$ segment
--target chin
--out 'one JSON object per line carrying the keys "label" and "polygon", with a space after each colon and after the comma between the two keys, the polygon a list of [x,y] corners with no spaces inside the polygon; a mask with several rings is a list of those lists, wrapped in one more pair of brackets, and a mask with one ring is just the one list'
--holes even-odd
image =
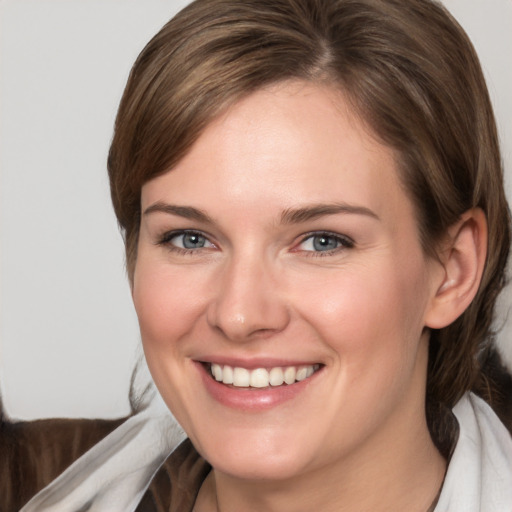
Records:
{"label": "chin", "polygon": [[244,454],[235,453],[220,455],[215,454],[209,461],[213,468],[217,471],[231,476],[231,477],[245,480],[274,481],[290,479],[304,472],[304,465],[298,461],[296,453],[288,457],[283,454],[275,454],[269,457],[267,453],[257,453]]}
{"label": "chin", "polygon": [[288,433],[273,433],[256,432],[252,433],[240,430],[230,435],[225,430],[223,435],[216,435],[211,431],[205,443],[192,439],[193,443],[201,454],[212,466],[216,470],[236,478],[251,480],[281,480],[291,478],[303,472],[309,464],[307,453],[296,448],[304,444]]}

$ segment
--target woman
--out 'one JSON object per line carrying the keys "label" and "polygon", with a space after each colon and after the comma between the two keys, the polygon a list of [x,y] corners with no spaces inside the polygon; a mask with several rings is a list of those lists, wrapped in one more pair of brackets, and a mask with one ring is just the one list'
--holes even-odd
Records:
{"label": "woman", "polygon": [[468,391],[474,390],[500,411],[500,395],[485,366],[493,360],[491,328],[495,300],[503,285],[510,240],[508,207],[504,196],[498,144],[491,106],[478,60],[464,32],[437,3],[424,0],[206,0],[194,2],[168,23],[144,49],[133,68],[120,106],[108,162],[113,204],[125,238],[128,272],[148,365],[158,390],[191,441],[167,435],[168,422],[150,413],[130,419],[23,510],[166,510],[187,511],[316,510],[505,511],[512,506],[512,439],[489,405]]}

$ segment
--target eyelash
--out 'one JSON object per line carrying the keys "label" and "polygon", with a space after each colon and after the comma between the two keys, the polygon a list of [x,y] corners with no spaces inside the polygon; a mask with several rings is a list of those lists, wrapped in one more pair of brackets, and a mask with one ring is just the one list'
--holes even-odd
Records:
{"label": "eyelash", "polygon": [[[341,251],[354,248],[355,244],[353,240],[347,236],[336,233],[325,231],[316,231],[304,235],[296,247],[295,251],[304,253],[308,257],[324,257],[339,253]],[[322,237],[334,239],[337,243],[337,247],[323,251],[302,250],[298,247],[307,241],[316,237]]]}
{"label": "eyelash", "polygon": [[[308,257],[321,257],[330,256],[343,250],[353,248],[355,244],[353,240],[345,235],[341,235],[336,233],[325,231],[316,231],[304,234],[300,241],[295,247],[292,252],[300,252],[304,254]],[[165,246],[172,252],[182,255],[192,255],[202,249],[208,249],[211,247],[186,248],[176,246],[170,242],[175,238],[188,235],[193,236],[195,235],[205,239],[211,246],[215,247],[214,243],[210,241],[210,236],[200,231],[190,230],[178,230],[164,233],[157,240],[156,245]],[[298,247],[314,237],[322,237],[336,240],[337,247],[323,251],[307,250],[301,249]]]}
{"label": "eyelash", "polygon": [[210,247],[189,248],[179,247],[171,243],[172,239],[182,236],[190,235],[192,236],[196,235],[205,239],[209,243],[213,246],[216,246],[210,240],[210,236],[206,234],[199,231],[191,230],[178,230],[165,233],[158,238],[156,245],[165,246],[168,250],[180,255],[192,255],[196,253],[201,249],[209,249]]}

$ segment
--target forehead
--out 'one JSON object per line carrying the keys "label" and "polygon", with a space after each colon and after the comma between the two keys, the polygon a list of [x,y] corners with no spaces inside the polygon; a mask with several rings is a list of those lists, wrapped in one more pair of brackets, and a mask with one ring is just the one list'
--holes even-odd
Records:
{"label": "forehead", "polygon": [[247,212],[251,205],[257,208],[294,208],[298,203],[330,203],[341,202],[361,205],[378,211],[411,206],[400,183],[394,151],[381,144],[358,117],[340,92],[331,88],[304,83],[284,83],[254,93],[232,106],[207,127],[188,153],[173,169],[144,185],[142,192],[142,209],[157,201],[166,201],[200,207],[209,206],[219,211],[232,209],[241,204]]}

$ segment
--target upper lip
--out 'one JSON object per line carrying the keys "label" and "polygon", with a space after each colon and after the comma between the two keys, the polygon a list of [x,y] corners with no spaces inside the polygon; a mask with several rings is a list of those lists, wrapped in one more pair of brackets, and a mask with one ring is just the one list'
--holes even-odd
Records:
{"label": "upper lip", "polygon": [[238,367],[248,369],[284,367],[294,366],[298,367],[303,366],[311,366],[317,364],[321,364],[320,361],[311,360],[307,361],[303,360],[278,358],[271,357],[244,358],[217,356],[207,356],[194,359],[198,362],[212,364],[217,364],[222,366],[227,365],[233,367]]}

